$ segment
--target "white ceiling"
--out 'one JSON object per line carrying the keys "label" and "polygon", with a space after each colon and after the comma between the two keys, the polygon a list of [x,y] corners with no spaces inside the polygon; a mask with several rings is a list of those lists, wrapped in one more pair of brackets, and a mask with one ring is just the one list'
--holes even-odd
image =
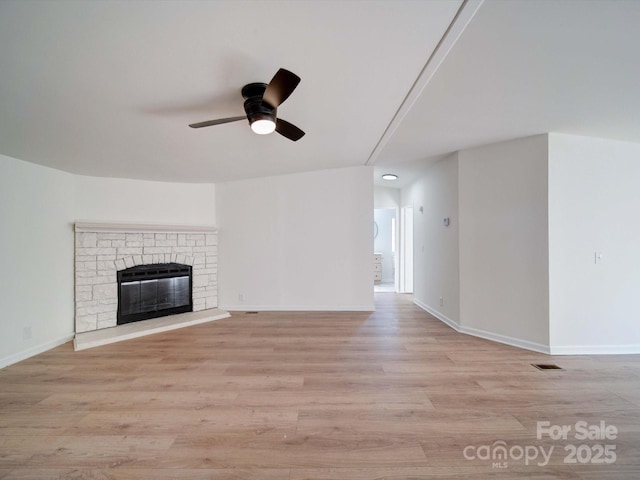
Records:
{"label": "white ceiling", "polygon": [[[551,131],[597,136],[640,142],[640,93],[639,88],[640,2],[617,0],[592,1],[486,0],[471,19],[480,0],[469,0],[443,40],[462,2],[458,0],[394,1],[68,1],[57,0],[34,2],[1,0],[0,11],[0,154],[80,174],[188,182],[213,182],[275,174],[372,164],[377,173],[396,168],[404,184],[424,163],[452,151],[507,139]],[[245,83],[268,80],[282,66],[303,78],[297,89],[277,113],[308,133],[296,143],[277,135],[257,136],[242,122],[193,130],[188,123],[243,114],[240,90]]]}

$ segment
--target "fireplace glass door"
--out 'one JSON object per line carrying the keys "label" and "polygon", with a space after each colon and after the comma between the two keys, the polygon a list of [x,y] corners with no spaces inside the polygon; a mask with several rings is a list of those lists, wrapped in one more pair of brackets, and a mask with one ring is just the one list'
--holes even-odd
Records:
{"label": "fireplace glass door", "polygon": [[163,264],[161,265],[147,265],[125,270],[119,273],[119,295],[118,324],[189,311],[192,311],[191,284],[191,267],[174,264]]}

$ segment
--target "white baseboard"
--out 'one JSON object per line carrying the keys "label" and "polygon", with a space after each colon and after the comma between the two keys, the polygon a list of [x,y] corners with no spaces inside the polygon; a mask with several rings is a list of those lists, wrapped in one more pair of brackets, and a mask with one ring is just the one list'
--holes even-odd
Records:
{"label": "white baseboard", "polygon": [[375,307],[372,305],[352,305],[330,306],[298,305],[289,305],[285,306],[281,305],[255,305],[244,304],[240,305],[228,305],[220,306],[219,308],[229,311],[297,311],[304,312],[309,311],[320,312],[324,311],[365,312],[371,312],[375,311]]}
{"label": "white baseboard", "polygon": [[54,340],[35,346],[23,351],[1,358],[0,359],[0,368],[3,368],[39,354],[54,348],[70,341],[74,339],[74,334],[73,333],[66,335]]}
{"label": "white baseboard", "polygon": [[435,317],[455,330],[461,332],[459,323],[449,318],[441,312],[415,298],[414,297],[413,302],[415,304]]}
{"label": "white baseboard", "polygon": [[458,332],[512,346],[520,348],[550,355],[611,355],[640,354],[640,345],[635,344],[627,345],[580,345],[558,346],[550,346],[482,330],[459,325],[459,323],[449,318],[434,308],[416,299],[412,302]]}
{"label": "white baseboard", "polygon": [[434,308],[414,298],[414,304],[415,304],[458,332],[508,345],[541,353],[550,354],[550,350],[548,346],[541,344],[482,330],[464,326],[446,316]]}
{"label": "white baseboard", "polygon": [[640,345],[593,345],[579,346],[572,345],[568,346],[551,346],[551,355],[613,355],[636,354],[640,354]]}
{"label": "white baseboard", "polygon": [[481,338],[516,347],[537,352],[539,353],[550,354],[550,349],[547,345],[507,336],[473,328],[463,326],[460,331],[463,333]]}

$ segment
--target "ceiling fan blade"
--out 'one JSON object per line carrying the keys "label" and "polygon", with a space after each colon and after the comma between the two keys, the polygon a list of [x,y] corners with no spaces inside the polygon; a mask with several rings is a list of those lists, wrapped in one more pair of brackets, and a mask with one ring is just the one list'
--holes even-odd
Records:
{"label": "ceiling fan blade", "polygon": [[289,139],[293,141],[297,141],[305,135],[305,132],[300,129],[294,125],[286,121],[281,119],[276,119],[276,131],[280,134]]}
{"label": "ceiling fan blade", "polygon": [[301,79],[295,74],[285,69],[280,68],[268,85],[263,95],[263,101],[275,109],[288,98],[298,85]]}
{"label": "ceiling fan blade", "polygon": [[228,123],[237,121],[245,119],[246,121],[247,117],[245,116],[239,116],[235,117],[232,117],[206,121],[192,124],[189,125],[189,127],[194,128],[199,128]]}

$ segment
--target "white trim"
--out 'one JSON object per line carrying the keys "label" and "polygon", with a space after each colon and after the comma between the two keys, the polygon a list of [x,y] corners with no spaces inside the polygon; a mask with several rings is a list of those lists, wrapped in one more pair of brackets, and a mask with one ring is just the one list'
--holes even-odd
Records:
{"label": "white trim", "polygon": [[228,312],[217,309],[211,309],[198,312],[190,312],[138,322],[135,322],[104,329],[76,334],[74,341],[74,349],[77,351],[118,342],[157,333],[164,332],[231,317]]}
{"label": "white trim", "polygon": [[39,354],[59,346],[73,340],[75,334],[71,334],[65,335],[57,339],[29,348],[21,352],[16,353],[0,359],[0,368],[3,368]]}
{"label": "white trim", "polygon": [[580,345],[558,346],[551,346],[494,333],[470,327],[462,326],[435,309],[414,298],[413,303],[429,313],[458,332],[508,345],[549,355],[611,355],[640,354],[640,345]]}
{"label": "white trim", "polygon": [[364,165],[374,165],[379,155],[420,96],[465,30],[482,4],[484,0],[465,0],[462,4],[449,26],[423,68],[417,79],[389,124]]}
{"label": "white trim", "polygon": [[217,232],[217,227],[209,225],[170,225],[148,224],[90,222],[87,221],[75,221],[75,232],[113,232],[117,233],[121,232],[136,233],[142,232],[165,233],[213,233]]}
{"label": "white trim", "polygon": [[449,318],[437,310],[433,308],[422,302],[414,297],[413,302],[415,304],[435,317],[455,330],[460,332],[460,325],[455,321]]}
{"label": "white trim", "polygon": [[494,333],[469,327],[462,326],[460,332],[462,333],[508,345],[549,355],[551,353],[549,346],[535,342],[525,340]]}
{"label": "white trim", "polygon": [[325,306],[303,305],[252,305],[244,304],[242,305],[228,305],[219,307],[225,310],[241,312],[246,311],[293,311],[306,312],[310,311],[319,312],[325,311],[350,312],[374,312],[376,308],[372,305],[366,306],[359,305],[343,306]]}
{"label": "white trim", "polygon": [[460,333],[485,339],[512,346],[545,354],[550,354],[551,352],[549,347],[545,345],[520,339],[469,327],[463,326],[451,319],[435,309],[414,298],[413,304],[415,304],[455,330]]}
{"label": "white trim", "polygon": [[551,355],[609,355],[640,354],[640,345],[635,345],[586,345],[582,346],[578,345],[562,346],[551,346]]}

